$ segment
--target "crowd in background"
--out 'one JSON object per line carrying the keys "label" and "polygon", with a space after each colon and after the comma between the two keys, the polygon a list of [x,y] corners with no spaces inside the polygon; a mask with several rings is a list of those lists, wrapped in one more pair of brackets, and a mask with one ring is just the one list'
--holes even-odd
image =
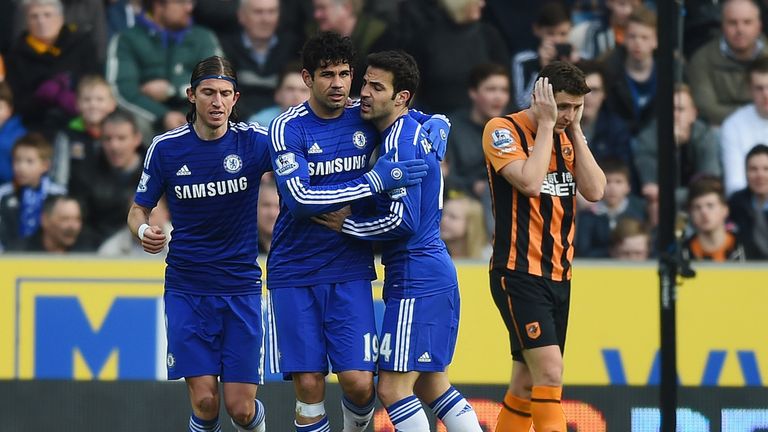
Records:
{"label": "crowd in background", "polygon": [[[151,136],[186,123],[189,106],[186,94],[192,67],[201,59],[216,54],[226,56],[236,68],[240,94],[238,119],[266,124],[289,107],[307,100],[309,92],[302,79],[299,53],[305,38],[319,30],[350,36],[356,50],[352,96],[359,92],[367,52],[403,48],[416,58],[423,78],[414,106],[426,112],[447,114],[453,123],[444,164],[445,200],[441,232],[453,258],[488,258],[493,221],[481,135],[487,120],[528,107],[538,70],[555,59],[575,62],[584,72],[591,91],[585,98],[581,125],[590,147],[609,180],[603,200],[595,204],[581,200],[574,243],[577,257],[643,260],[652,257],[658,205],[656,115],[656,73],[657,23],[654,2],[638,0],[385,0],[6,0],[0,24],[0,251],[95,252],[116,256],[141,253],[141,247],[125,227],[125,216],[142,171],[142,162]],[[687,0],[685,6],[682,76],[674,91],[674,132],[680,182],[676,193],[683,251],[691,260],[738,261],[768,259],[768,81],[768,48],[761,24],[768,2],[752,0]],[[268,251],[279,202],[272,179],[264,177],[259,203],[260,249]],[[162,204],[153,213],[154,223],[172,228],[172,220]]]}

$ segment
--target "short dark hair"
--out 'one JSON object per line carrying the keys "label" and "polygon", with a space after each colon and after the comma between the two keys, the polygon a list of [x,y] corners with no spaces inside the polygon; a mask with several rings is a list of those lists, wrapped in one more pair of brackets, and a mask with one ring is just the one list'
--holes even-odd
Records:
{"label": "short dark hair", "polygon": [[577,67],[571,63],[560,61],[553,61],[543,68],[539,74],[538,78],[548,78],[551,85],[552,85],[554,94],[563,91],[569,94],[577,96],[582,96],[590,92],[590,88],[586,85],[584,73]]}
{"label": "short dark hair", "polygon": [[486,80],[492,76],[505,76],[509,81],[509,72],[506,67],[497,63],[481,63],[472,68],[469,75],[468,84],[468,89],[476,89]]}
{"label": "short dark hair", "polygon": [[44,199],[42,209],[42,214],[49,216],[53,213],[53,210],[56,205],[57,204],[62,201],[71,201],[76,202],[82,211],[82,207],[77,199],[69,195],[54,194],[50,194]]}
{"label": "short dark hair", "polygon": [[750,149],[745,158],[745,165],[747,164],[752,157],[759,155],[768,155],[768,146],[764,144],[757,144],[752,148]]}
{"label": "short dark hair", "polygon": [[[226,58],[218,56],[210,56],[198,62],[195,66],[190,77],[190,85],[193,92],[198,84],[197,81],[202,77],[213,75],[220,75],[233,80],[233,87],[237,92],[237,75],[232,65]],[[192,123],[196,120],[196,109],[194,104],[190,103],[190,108],[186,116],[187,122]],[[230,120],[235,121],[238,119],[237,107],[235,104],[230,115]]]}
{"label": "short dark hair", "polygon": [[393,50],[374,53],[367,56],[368,66],[378,68],[393,73],[393,79],[394,95],[401,91],[405,90],[409,91],[411,95],[406,104],[407,106],[412,101],[420,82],[420,77],[418,67],[414,58],[409,54],[401,50]]}
{"label": "short dark hair", "polygon": [[709,175],[704,175],[697,178],[690,183],[688,188],[687,207],[690,208],[694,200],[703,196],[711,194],[715,194],[721,203],[726,204],[727,202],[723,185],[719,178]]}
{"label": "short dark hair", "polygon": [[313,75],[317,68],[329,65],[346,64],[352,65],[355,58],[355,54],[350,36],[345,37],[333,32],[321,32],[306,41],[302,49],[302,56],[303,68]]}
{"label": "short dark hair", "polygon": [[567,7],[559,1],[549,1],[543,3],[540,7],[536,18],[533,24],[538,27],[554,27],[566,22],[571,22],[571,17]]}
{"label": "short dark hair", "polygon": [[628,166],[624,161],[619,159],[610,158],[602,160],[599,164],[605,175],[612,174],[620,174],[624,176],[628,182],[630,179],[630,170]]}
{"label": "short dark hair", "polygon": [[747,82],[751,84],[752,76],[753,73],[757,73],[764,74],[768,73],[768,56],[761,56],[756,59],[748,64],[746,72],[747,74]]}
{"label": "short dark hair", "polygon": [[16,150],[21,147],[31,148],[37,151],[39,157],[43,160],[50,161],[53,156],[53,148],[49,141],[41,133],[35,132],[29,132],[16,140],[13,144],[11,154],[15,155]]}
{"label": "short dark hair", "polygon": [[102,121],[102,125],[109,123],[129,123],[132,127],[134,132],[139,131],[139,127],[136,119],[134,115],[130,112],[120,108],[108,114]]}
{"label": "short dark hair", "polygon": [[574,65],[581,70],[585,77],[588,75],[597,74],[601,77],[604,85],[606,84],[606,73],[604,65],[600,62],[595,60],[581,60]]}

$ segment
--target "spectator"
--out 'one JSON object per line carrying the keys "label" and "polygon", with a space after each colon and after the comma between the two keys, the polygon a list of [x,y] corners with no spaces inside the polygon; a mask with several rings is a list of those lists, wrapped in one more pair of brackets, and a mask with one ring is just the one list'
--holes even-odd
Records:
{"label": "spectator", "polygon": [[615,259],[630,261],[644,261],[650,258],[650,235],[647,228],[640,221],[630,218],[623,218],[618,221],[616,226],[611,235],[611,257]]}
{"label": "spectator", "polygon": [[57,133],[54,143],[54,157],[50,175],[53,180],[60,184],[68,184],[71,171],[76,171],[85,161],[94,159],[100,144],[102,122],[107,115],[116,109],[116,102],[110,86],[101,75],[90,75],[82,78],[77,88],[77,110],[80,115],[68,123],[67,128]]}
{"label": "spectator", "polygon": [[747,182],[746,178],[744,161],[749,150],[757,144],[765,142],[765,138],[768,133],[768,57],[761,57],[748,66],[748,82],[752,100],[751,104],[741,107],[726,118],[721,129],[721,143],[720,148],[722,160],[724,184],[727,197],[745,187]]}
{"label": "spectator", "polygon": [[350,95],[357,96],[362,88],[362,78],[366,69],[366,58],[369,53],[394,49],[399,47],[399,41],[398,34],[391,29],[386,22],[363,12],[366,0],[312,0],[314,8],[314,19],[318,29],[322,31],[331,31],[351,38],[356,57],[352,66],[353,72],[353,78]]}
{"label": "spectator", "polygon": [[276,185],[273,178],[267,174],[262,178],[259,190],[259,195],[257,207],[257,222],[259,249],[259,253],[266,257],[270,249],[274,226],[280,211],[280,203]]}
{"label": "spectator", "polygon": [[[750,102],[750,95],[745,77],[749,63],[761,56],[768,55],[765,38],[761,33],[760,11],[753,0],[725,0],[722,7],[722,36],[711,40],[694,53],[687,69],[690,86],[695,89],[694,96],[696,104],[705,120],[714,125],[720,125],[726,118],[740,107]],[[728,194],[728,185],[726,181],[726,191]]]}
{"label": "spectator", "polygon": [[107,79],[113,86],[119,105],[133,114],[140,123],[142,132],[152,134],[186,124],[186,110],[188,106],[186,91],[191,70],[199,60],[214,55],[221,55],[221,50],[215,35],[209,30],[192,24],[191,16],[194,0],[143,0],[144,11],[137,16],[136,25],[118,34],[111,39],[107,62]]}
{"label": "spectator", "polygon": [[309,97],[310,92],[309,87],[305,84],[301,74],[302,66],[298,61],[294,62],[289,62],[283,69],[278,79],[277,89],[274,95],[274,101],[278,104],[263,109],[250,117],[247,121],[259,123],[264,126],[268,126],[271,121],[281,113],[285,111],[290,107],[300,104],[306,101]]}
{"label": "spectator", "polygon": [[96,49],[91,36],[78,30],[75,26],[65,25],[61,0],[22,0],[28,30],[17,39],[6,59],[8,81],[16,97],[16,109],[29,129],[45,132],[50,138],[76,114],[76,100],[75,89],[81,78],[86,75],[97,73],[99,69],[98,59],[94,54]]}
{"label": "spectator", "polygon": [[6,82],[0,81],[0,185],[12,180],[13,176],[11,149],[18,138],[26,134],[26,130],[21,121],[20,117],[14,114],[14,103],[13,94],[9,86]]}
{"label": "spectator", "polygon": [[461,109],[450,116],[452,124],[447,153],[447,160],[449,164],[449,175],[445,181],[465,194],[469,194],[483,203],[487,227],[490,233],[493,226],[493,220],[485,157],[482,146],[482,133],[486,123],[492,118],[503,114],[509,101],[509,77],[507,69],[500,65],[492,63],[485,63],[474,67],[470,75],[468,93],[471,103],[470,108]]}
{"label": "spectator", "polygon": [[100,243],[125,226],[125,214],[126,204],[133,195],[142,173],[143,152],[139,152],[142,142],[142,135],[134,118],[130,113],[119,110],[108,115],[103,121],[102,130],[101,150],[97,157],[90,163],[85,164],[71,175],[69,186],[69,192],[81,202],[85,223],[93,232],[95,240]]}
{"label": "spectator", "polygon": [[586,59],[598,59],[605,53],[624,43],[626,29],[630,16],[634,9],[642,4],[642,0],[605,0],[605,13],[596,19],[577,24],[570,33],[570,41],[576,48],[581,58]]}
{"label": "spectator", "polygon": [[477,259],[490,257],[490,246],[484,222],[483,208],[479,201],[468,197],[460,197],[445,201],[440,226],[441,238],[445,243],[449,253],[453,259]]}
{"label": "spectator", "polygon": [[95,245],[84,229],[82,222],[80,206],[77,200],[71,197],[63,195],[52,195],[47,198],[42,206],[41,229],[33,236],[26,240],[23,251],[28,252],[44,252],[61,254],[71,252],[91,252],[95,250]]}
{"label": "spectator", "polygon": [[763,260],[768,259],[768,146],[760,143],[751,149],[746,157],[746,167],[747,187],[734,193],[729,200],[730,214],[731,219],[737,227],[739,240],[744,246],[747,260]]}
{"label": "spectator", "polygon": [[642,223],[646,222],[646,206],[643,200],[631,194],[629,167],[623,162],[619,160],[606,160],[601,163],[607,181],[603,199],[588,209],[580,213],[577,219],[577,226],[574,244],[576,249],[576,256],[581,257],[604,258],[609,257],[612,233],[616,228],[619,220],[626,218],[636,220]]}
{"label": "spectator", "polygon": [[[92,41],[96,49],[95,53],[99,64],[103,66],[105,58],[107,40],[107,32],[106,3],[102,0],[60,0],[63,6],[63,16],[65,22],[75,27],[81,32],[88,35]],[[17,37],[27,30],[28,26],[25,20],[23,8],[16,10],[15,23],[13,30],[13,36]]]}
{"label": "spectator", "polygon": [[13,162],[13,181],[0,186],[0,249],[13,250],[23,249],[25,241],[39,231],[44,200],[50,195],[59,195],[67,192],[63,187],[52,182],[46,175],[50,166],[52,151],[51,146],[43,136],[37,133],[30,133],[19,138],[14,145],[12,150]]}
{"label": "spectator", "polygon": [[271,106],[281,70],[286,63],[298,57],[299,41],[289,32],[277,33],[280,9],[279,0],[242,0],[237,14],[241,31],[220,36],[222,48],[226,56],[238,73],[238,86],[241,96],[237,105],[241,118],[247,118],[259,110]]}
{"label": "spectator", "polygon": [[599,62],[587,60],[576,64],[585,73],[585,80],[590,89],[589,93],[584,96],[584,106],[582,114],[581,126],[593,155],[598,163],[607,160],[621,160],[631,169],[633,165],[633,161],[631,145],[631,135],[628,124],[620,116],[608,109],[605,103],[607,82],[606,81],[603,67]]}
{"label": "spectator", "polygon": [[[698,114],[690,88],[684,84],[678,84],[674,94],[674,132],[677,158],[678,184],[676,195],[680,209],[685,205],[688,185],[695,177],[703,175],[721,177],[722,169],[720,154],[719,134],[717,130],[698,118]],[[637,139],[635,150],[635,166],[640,178],[643,195],[652,207],[656,208],[658,200],[658,169],[657,131],[655,118],[649,127],[640,133]]]}
{"label": "spectator", "polygon": [[[140,239],[130,231],[129,226],[125,226],[105,240],[99,247],[97,251],[98,255],[102,256],[117,257],[146,257],[147,253],[143,249]],[[170,215],[165,198],[163,197],[149,215],[149,223],[161,227],[166,234],[170,239],[170,234],[173,229],[170,219]],[[152,256],[158,256],[164,258],[168,252],[168,243],[166,243],[162,251],[156,255],[152,254]],[[133,195],[131,197],[128,207],[133,203]]]}
{"label": "spectator", "polygon": [[497,30],[488,24],[480,21],[484,4],[484,0],[438,0],[439,7],[434,22],[430,22],[420,29],[412,40],[406,42],[407,50],[416,58],[422,76],[421,85],[416,101],[417,106],[429,112],[448,113],[469,105],[466,87],[472,68],[479,64],[491,62],[501,64],[507,64],[509,57],[507,48]]}
{"label": "spectator", "polygon": [[524,109],[530,106],[534,84],[541,69],[552,61],[561,60],[572,62],[577,61],[576,52],[567,40],[571,27],[570,14],[564,5],[556,1],[544,2],[540,7],[537,18],[532,27],[534,34],[537,38],[539,43],[536,50],[526,50],[518,52],[512,57],[511,70],[513,103],[517,109]]}
{"label": "spectator", "polygon": [[745,250],[737,239],[736,235],[729,231],[726,226],[729,210],[726,201],[722,184],[719,179],[711,177],[700,177],[691,184],[688,196],[687,207],[694,231],[695,232],[684,241],[683,252],[689,259],[698,260],[707,260],[720,262],[729,261],[745,261]]}
{"label": "spectator", "polygon": [[624,45],[616,46],[611,54],[605,60],[607,75],[607,82],[612,83],[607,87],[606,102],[608,108],[616,113],[627,122],[633,135],[637,135],[641,129],[648,126],[655,114],[656,80],[656,70],[654,56],[654,52],[657,46],[656,19],[656,14],[643,6],[637,6],[629,17]]}

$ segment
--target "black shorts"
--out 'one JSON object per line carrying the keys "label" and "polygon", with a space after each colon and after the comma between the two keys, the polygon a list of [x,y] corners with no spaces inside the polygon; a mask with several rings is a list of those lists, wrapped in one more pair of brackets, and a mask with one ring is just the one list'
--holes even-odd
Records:
{"label": "black shorts", "polygon": [[490,285],[492,295],[508,330],[512,356],[514,360],[523,361],[522,350],[552,345],[558,345],[563,354],[565,344],[570,302],[570,281],[555,281],[521,272],[502,269],[493,269],[490,273]]}

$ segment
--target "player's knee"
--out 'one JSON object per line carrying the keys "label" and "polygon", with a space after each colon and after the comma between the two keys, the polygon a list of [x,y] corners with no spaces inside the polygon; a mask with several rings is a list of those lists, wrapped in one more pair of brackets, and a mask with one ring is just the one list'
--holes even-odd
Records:
{"label": "player's knee", "polygon": [[299,394],[302,400],[307,398],[307,402],[314,402],[315,399],[323,400],[325,378],[322,373],[302,373],[293,375],[294,384],[297,388]]}
{"label": "player's knee", "polygon": [[358,405],[364,405],[371,400],[373,393],[373,383],[369,376],[365,374],[360,374],[360,375],[341,383],[342,389],[347,398],[354,403]]}
{"label": "player's knee", "polygon": [[396,402],[400,399],[399,393],[395,387],[384,382],[380,380],[376,388],[377,396],[383,405],[386,407]]}
{"label": "player's knee", "polygon": [[541,386],[549,386],[556,387],[562,385],[562,367],[551,366],[544,369],[541,373],[539,378],[535,384]]}
{"label": "player's knee", "polygon": [[218,414],[219,408],[219,403],[218,396],[213,394],[207,394],[203,395],[196,395],[193,401],[194,407],[200,412],[205,414],[209,418]]}
{"label": "player's knee", "polygon": [[252,420],[255,413],[255,404],[253,399],[238,399],[240,400],[226,401],[226,408],[227,412],[232,419],[239,424],[243,425],[247,424]]}

